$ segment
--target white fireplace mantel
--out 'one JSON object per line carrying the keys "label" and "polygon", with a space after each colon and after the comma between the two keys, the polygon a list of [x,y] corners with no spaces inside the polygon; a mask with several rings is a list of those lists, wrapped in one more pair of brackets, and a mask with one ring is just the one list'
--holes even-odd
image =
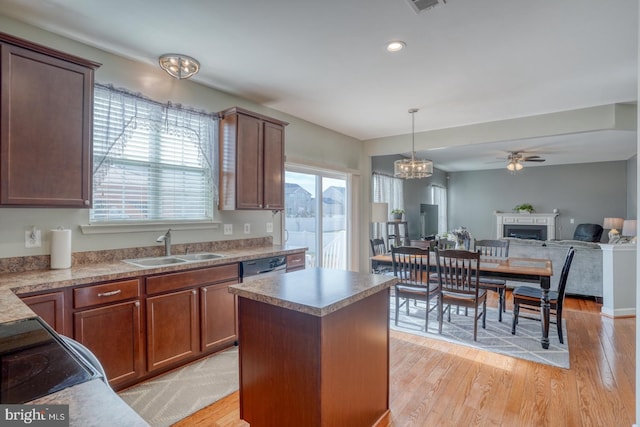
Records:
{"label": "white fireplace mantel", "polygon": [[504,238],[504,225],[529,225],[546,226],[547,234],[547,240],[552,240],[556,238],[556,218],[560,213],[513,213],[495,212],[497,219],[497,238]]}

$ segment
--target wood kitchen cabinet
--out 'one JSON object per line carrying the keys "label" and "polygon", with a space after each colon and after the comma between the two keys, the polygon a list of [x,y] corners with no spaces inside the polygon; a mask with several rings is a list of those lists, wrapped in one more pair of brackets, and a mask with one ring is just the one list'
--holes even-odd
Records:
{"label": "wood kitchen cabinet", "polygon": [[94,70],[99,64],[79,58],[0,33],[0,205],[20,206],[67,207],[91,207],[91,155],[93,90]]}
{"label": "wood kitchen cabinet", "polygon": [[159,370],[196,357],[205,352],[212,352],[233,344],[236,339],[236,300],[233,294],[228,293],[228,286],[239,282],[238,263],[153,276],[146,278],[147,294],[146,306],[147,314],[147,367],[149,371]]}
{"label": "wood kitchen cabinet", "polygon": [[37,295],[21,297],[21,300],[53,329],[60,334],[65,334],[65,324],[64,320],[65,316],[64,297],[64,293],[61,291]]}
{"label": "wood kitchen cabinet", "polygon": [[147,365],[149,371],[160,369],[196,355],[199,351],[199,328],[197,298],[197,291],[193,289],[187,289],[157,296],[147,297],[146,305],[147,311]]}
{"label": "wood kitchen cabinet", "polygon": [[202,318],[201,341],[201,349],[203,352],[221,349],[229,346],[236,342],[237,332],[237,305],[235,295],[228,291],[229,285],[238,283],[238,279],[208,286],[204,286],[200,288],[201,298],[201,314]]}
{"label": "wood kitchen cabinet", "polygon": [[92,351],[101,363],[111,386],[115,388],[119,386],[132,383],[144,373],[144,359],[142,342],[143,338],[141,320],[140,279],[133,279],[83,287],[74,288],[73,292],[74,302],[74,338]]}
{"label": "wood kitchen cabinet", "polygon": [[221,112],[220,139],[220,210],[244,209],[251,210],[284,210],[284,128],[288,123],[239,108],[235,107]]}
{"label": "wood kitchen cabinet", "polygon": [[287,255],[286,260],[286,264],[287,266],[286,271],[289,272],[301,270],[305,269],[305,252],[296,253]]}

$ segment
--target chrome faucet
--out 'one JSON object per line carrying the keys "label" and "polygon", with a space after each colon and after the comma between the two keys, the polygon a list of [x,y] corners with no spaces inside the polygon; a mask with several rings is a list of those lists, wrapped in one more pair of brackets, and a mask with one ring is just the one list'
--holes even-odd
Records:
{"label": "chrome faucet", "polygon": [[160,236],[156,239],[156,242],[164,242],[165,246],[165,256],[170,256],[171,254],[171,229],[169,229],[166,233]]}

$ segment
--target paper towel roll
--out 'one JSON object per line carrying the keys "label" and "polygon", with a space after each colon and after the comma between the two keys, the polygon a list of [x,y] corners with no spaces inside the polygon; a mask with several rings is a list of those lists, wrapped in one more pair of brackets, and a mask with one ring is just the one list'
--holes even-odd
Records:
{"label": "paper towel roll", "polygon": [[56,229],[51,231],[51,269],[65,269],[71,267],[71,230],[65,229]]}

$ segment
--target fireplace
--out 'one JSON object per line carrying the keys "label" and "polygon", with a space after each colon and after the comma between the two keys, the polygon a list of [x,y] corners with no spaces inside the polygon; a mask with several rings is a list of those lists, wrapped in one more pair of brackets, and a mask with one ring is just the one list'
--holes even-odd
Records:
{"label": "fireplace", "polygon": [[531,225],[525,225],[503,224],[503,236],[508,237],[524,239],[543,240],[547,240],[547,226]]}
{"label": "fireplace", "polygon": [[551,213],[513,213],[495,212],[497,220],[497,238],[510,237],[515,237],[527,239],[546,240],[552,240],[556,239],[556,218],[559,214],[557,212]]}

